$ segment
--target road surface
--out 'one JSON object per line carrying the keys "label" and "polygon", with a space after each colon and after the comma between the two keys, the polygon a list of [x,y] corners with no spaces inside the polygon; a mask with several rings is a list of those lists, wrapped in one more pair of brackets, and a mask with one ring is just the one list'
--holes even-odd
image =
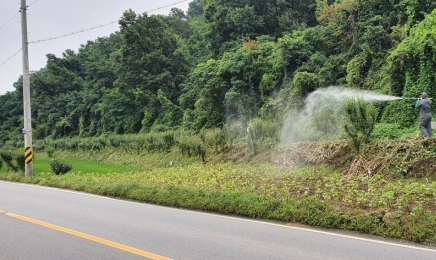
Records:
{"label": "road surface", "polygon": [[177,209],[108,198],[58,189],[0,181],[0,259],[14,260],[87,259],[214,259],[262,260],[287,259],[391,259],[400,260],[421,259],[436,259],[436,248],[427,247],[347,235],[326,231],[294,227],[279,223],[265,222]]}

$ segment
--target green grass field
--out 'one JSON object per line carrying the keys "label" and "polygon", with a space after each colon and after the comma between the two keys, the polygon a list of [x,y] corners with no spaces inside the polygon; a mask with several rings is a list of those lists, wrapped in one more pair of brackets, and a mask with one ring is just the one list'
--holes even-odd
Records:
{"label": "green grass field", "polygon": [[[131,167],[116,165],[109,164],[93,161],[72,159],[70,160],[66,160],[62,159],[73,166],[71,172],[78,173],[99,173],[103,174],[110,173],[121,173],[134,172],[138,170]],[[43,173],[48,173],[52,172],[50,165],[50,160],[52,159],[46,158],[37,158],[34,163],[34,174]],[[7,172],[7,167],[4,165],[0,172]]]}

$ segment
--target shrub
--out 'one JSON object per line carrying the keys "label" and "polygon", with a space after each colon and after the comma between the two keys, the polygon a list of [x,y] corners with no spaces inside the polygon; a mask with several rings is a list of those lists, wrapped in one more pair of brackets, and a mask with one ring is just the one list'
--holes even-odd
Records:
{"label": "shrub", "polygon": [[305,72],[297,72],[294,77],[293,80],[293,84],[296,91],[303,96],[315,90],[319,84],[320,81],[319,76],[313,73]]}
{"label": "shrub", "polygon": [[230,122],[224,126],[224,130],[226,134],[226,138],[229,140],[230,144],[237,143],[241,142],[241,140],[245,140],[247,132],[247,127],[242,122],[238,121],[232,121],[234,122]]}
{"label": "shrub", "polygon": [[171,147],[175,145],[176,143],[174,135],[175,134],[171,131],[172,132],[166,132],[162,134],[163,144],[163,149],[167,151],[168,151],[172,148]]}
{"label": "shrub", "polygon": [[224,130],[217,128],[213,128],[215,129],[202,130],[200,133],[200,137],[204,143],[206,147],[211,148],[212,148],[217,152],[224,150],[225,147],[227,143],[227,135],[226,130]]}
{"label": "shrub", "polygon": [[10,152],[4,151],[0,151],[0,156],[3,161],[8,165],[10,165],[12,162],[12,154]]}
{"label": "shrub", "polygon": [[362,98],[358,98],[354,99],[352,98],[345,101],[346,122],[345,126],[345,130],[348,136],[351,140],[353,146],[359,153],[362,143],[368,143],[370,139],[370,136],[374,129],[375,124],[378,112],[374,105],[367,103]]}
{"label": "shrub", "polygon": [[147,140],[140,135],[132,135],[129,142],[129,148],[132,150],[137,151],[135,152],[139,155],[142,150],[145,149],[147,142]]}
{"label": "shrub", "polygon": [[92,144],[91,151],[99,151],[103,149],[104,148],[101,144],[97,142],[97,143]]}
{"label": "shrub", "polygon": [[50,146],[50,144],[49,146],[45,140],[38,139],[40,140],[34,140],[33,145],[33,150],[36,151],[45,151],[46,148]]}
{"label": "shrub", "polygon": [[157,135],[152,134],[148,134],[147,136],[146,134],[146,147],[148,152],[156,151],[158,146],[158,140],[156,136]]}
{"label": "shrub", "polygon": [[320,110],[316,112],[313,116],[313,122],[316,129],[324,135],[328,139],[337,135],[340,131],[340,127],[341,113],[339,113],[343,111],[334,107],[335,102],[331,102],[331,104],[322,105]]}
{"label": "shrub", "polygon": [[122,142],[122,138],[120,136],[114,135],[109,137],[109,141],[112,147],[116,148],[120,147]]}
{"label": "shrub", "polygon": [[181,153],[185,155],[192,156],[199,156],[202,158],[203,162],[205,161],[206,149],[204,144],[202,140],[197,136],[183,136],[185,137],[181,137],[178,141],[178,149],[179,147]]}
{"label": "shrub", "polygon": [[14,169],[16,171],[20,170],[20,171],[24,172],[25,170],[25,157],[24,153],[19,152],[21,153],[16,153],[14,154],[14,158],[16,162],[16,165]]}
{"label": "shrub", "polygon": [[[102,137],[96,137],[98,138],[93,138],[85,139],[85,141],[88,145],[86,149],[92,151],[99,151],[105,148],[106,146],[106,142],[104,138]],[[83,142],[79,143],[79,144],[81,148],[85,148],[86,146],[83,145]]]}
{"label": "shrub", "polygon": [[46,148],[45,151],[46,152],[48,157],[51,158],[52,158],[55,151],[55,148],[50,146]]}
{"label": "shrub", "polygon": [[400,138],[403,131],[402,130],[398,124],[394,123],[390,124],[391,123],[378,123],[380,124],[376,124],[373,133],[372,133],[370,138],[386,140],[384,139],[392,140]]}
{"label": "shrub", "polygon": [[79,143],[78,142],[78,147],[80,150],[87,151],[91,150],[92,146],[89,140],[90,139],[83,139],[83,141]]}
{"label": "shrub", "polygon": [[50,165],[52,170],[56,175],[60,175],[64,174],[68,172],[72,169],[72,165],[60,160],[51,160]]}
{"label": "shrub", "polygon": [[13,171],[17,171],[18,170],[16,166],[13,163],[14,156],[13,155],[10,151],[0,151],[0,156],[2,160],[6,163],[8,170],[7,168],[8,172],[11,168]]}
{"label": "shrub", "polygon": [[[79,147],[79,145],[83,139],[79,138],[69,138],[71,139],[66,139],[68,140],[64,143],[65,149],[70,150],[77,150]],[[86,138],[85,140],[87,140]]]}
{"label": "shrub", "polygon": [[268,141],[273,142],[275,143],[279,141],[280,131],[280,127],[279,123],[275,122],[272,120],[265,120],[257,118],[253,119],[250,123],[250,129],[253,134],[253,138],[257,141],[261,142]]}
{"label": "shrub", "polygon": [[7,171],[11,170],[15,172],[19,171],[24,171],[25,167],[25,158],[24,154],[21,149],[16,151],[11,151],[1,150],[0,153],[0,157],[2,160],[7,166]]}

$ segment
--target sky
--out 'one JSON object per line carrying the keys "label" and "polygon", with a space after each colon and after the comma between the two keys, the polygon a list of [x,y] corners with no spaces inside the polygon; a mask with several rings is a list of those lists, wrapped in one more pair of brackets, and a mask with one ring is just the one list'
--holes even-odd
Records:
{"label": "sky", "polygon": [[[62,53],[67,49],[78,50],[81,44],[85,44],[89,40],[95,40],[99,37],[108,36],[112,33],[119,30],[119,26],[117,22],[95,29],[52,40],[32,43],[38,41],[94,27],[118,20],[125,10],[131,9],[137,13],[160,14],[168,15],[174,6],[187,12],[189,0],[86,0],[26,0],[28,8],[27,15],[29,50],[29,71],[36,71],[46,66],[46,54],[52,54],[62,58]],[[14,91],[13,83],[23,74],[22,55],[19,51],[22,46],[21,27],[20,0],[0,0],[0,96],[9,91]]]}

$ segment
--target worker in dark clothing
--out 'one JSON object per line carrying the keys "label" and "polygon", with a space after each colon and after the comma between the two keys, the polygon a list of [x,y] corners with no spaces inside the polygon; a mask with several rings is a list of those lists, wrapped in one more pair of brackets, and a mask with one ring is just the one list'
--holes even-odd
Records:
{"label": "worker in dark clothing", "polygon": [[420,110],[420,120],[419,127],[421,132],[424,137],[428,138],[432,136],[431,117],[432,119],[432,101],[428,98],[428,94],[424,92],[422,96],[421,100],[417,100],[414,107]]}

